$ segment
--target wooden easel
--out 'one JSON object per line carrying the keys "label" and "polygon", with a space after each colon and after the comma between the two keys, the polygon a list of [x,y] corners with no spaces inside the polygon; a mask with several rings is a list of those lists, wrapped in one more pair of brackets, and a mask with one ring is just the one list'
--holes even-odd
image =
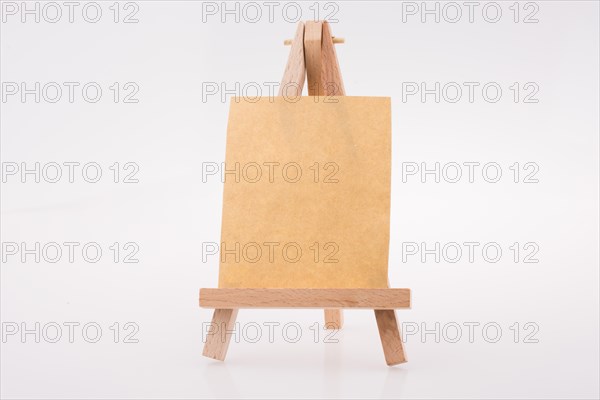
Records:
{"label": "wooden easel", "polygon": [[[231,336],[230,332],[234,329],[238,308],[325,308],[325,327],[329,329],[341,329],[343,322],[342,308],[361,308],[374,310],[385,358],[388,365],[394,365],[406,362],[405,356],[395,313],[396,308],[410,308],[410,289],[393,289],[389,288],[375,289],[276,289],[266,288],[256,289],[222,288],[214,289],[202,288],[200,292],[200,307],[215,308],[211,326],[216,326],[219,332],[209,332],[202,355],[219,360],[225,359]],[[308,96],[345,96],[345,91],[334,45],[344,41],[332,37],[329,25],[326,21],[309,21],[299,23],[294,39],[285,43],[292,46],[279,91],[279,96],[295,97],[301,96],[305,80],[308,79]]]}

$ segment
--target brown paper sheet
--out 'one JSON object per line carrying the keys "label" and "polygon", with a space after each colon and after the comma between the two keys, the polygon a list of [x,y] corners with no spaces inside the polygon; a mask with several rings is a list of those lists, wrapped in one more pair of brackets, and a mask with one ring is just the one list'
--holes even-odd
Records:
{"label": "brown paper sheet", "polygon": [[384,288],[388,286],[388,267],[391,170],[391,103],[388,97],[303,97],[294,104],[281,97],[261,99],[254,103],[232,101],[229,116],[225,168],[219,286],[225,288]]}

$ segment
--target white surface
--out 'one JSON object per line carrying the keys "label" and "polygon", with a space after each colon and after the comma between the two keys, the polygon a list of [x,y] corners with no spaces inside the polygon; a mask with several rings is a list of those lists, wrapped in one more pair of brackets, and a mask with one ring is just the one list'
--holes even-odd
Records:
{"label": "white surface", "polygon": [[[386,368],[372,311],[348,311],[339,343],[314,343],[310,327],[322,317],[320,310],[240,311],[240,323],[295,322],[304,330],[299,343],[287,343],[277,329],[274,341],[232,343],[225,364],[202,358],[202,323],[210,320],[211,312],[197,308],[198,288],[217,286],[217,258],[201,259],[202,242],[219,242],[222,184],[214,179],[202,184],[201,163],[223,161],[228,107],[216,95],[202,102],[202,82],[276,83],[281,77],[289,50],[281,41],[292,36],[296,26],[277,15],[273,23],[223,22],[211,15],[203,24],[200,2],[139,2],[138,24],[112,23],[108,3],[102,3],[102,21],[91,25],[77,16],[74,23],[23,22],[11,15],[1,27],[1,82],[98,82],[105,90],[99,103],[59,101],[55,104],[10,99],[1,103],[1,162],[98,162],[105,173],[99,182],[24,183],[12,177],[2,185],[2,242],[98,242],[104,257],[94,265],[78,257],[74,263],[21,262],[17,256],[8,257],[1,270],[1,310],[4,330],[9,324],[98,323],[104,332],[98,344],[86,343],[78,329],[71,344],[65,327],[59,343],[9,336],[1,346],[1,393],[3,398],[237,398],[282,397],[305,398],[599,398],[598,295],[598,66],[599,25],[597,2],[540,1],[536,24],[512,23],[511,2],[502,2],[503,18],[493,25],[476,14],[475,23],[421,22],[415,16],[403,23],[401,2],[340,2],[333,33],[347,39],[337,50],[348,94],[393,97],[393,181],[390,284],[413,289],[413,309],[398,311],[399,320],[412,326],[456,323],[465,327],[458,343],[413,334],[406,342],[409,364]],[[473,183],[402,181],[402,162],[470,162],[499,162],[504,177],[494,185],[478,177]],[[492,105],[479,96],[472,102],[402,101],[402,82],[492,82],[503,87],[503,98]],[[498,242],[504,253],[499,263],[488,263],[478,255],[474,262],[421,262],[415,256],[402,263],[402,242],[470,242]],[[138,104],[113,103],[108,87],[114,82],[139,84]],[[513,103],[509,85],[534,81],[539,87],[538,104]],[[137,184],[113,183],[109,165],[134,161],[139,167]],[[512,183],[510,164],[535,162],[539,167],[537,184]],[[113,263],[110,244],[133,242],[139,245],[138,264]],[[509,245],[535,241],[539,263],[514,263]],[[488,322],[498,323],[504,333],[498,343],[487,343],[479,329]],[[123,323],[139,325],[138,343],[123,343]],[[526,322],[537,324],[536,343],[523,343]],[[465,322],[480,323],[471,344]],[[121,323],[119,343],[114,344],[110,325]],[[521,324],[519,343],[513,343],[513,323]],[[308,20],[311,2],[302,4]]]}

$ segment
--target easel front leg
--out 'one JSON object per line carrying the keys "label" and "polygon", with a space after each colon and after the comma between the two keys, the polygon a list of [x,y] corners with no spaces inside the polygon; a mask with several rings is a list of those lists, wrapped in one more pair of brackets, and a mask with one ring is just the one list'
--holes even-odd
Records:
{"label": "easel front leg", "polygon": [[325,325],[325,329],[341,329],[343,326],[343,314],[341,309],[324,309]]}
{"label": "easel front leg", "polygon": [[203,351],[203,355],[207,357],[222,361],[225,359],[231,337],[231,333],[235,328],[235,322],[237,317],[238,309],[215,309]]}
{"label": "easel front leg", "polygon": [[405,356],[395,313],[395,310],[374,310],[376,318],[381,341],[387,365],[394,365],[406,362],[407,361]]}

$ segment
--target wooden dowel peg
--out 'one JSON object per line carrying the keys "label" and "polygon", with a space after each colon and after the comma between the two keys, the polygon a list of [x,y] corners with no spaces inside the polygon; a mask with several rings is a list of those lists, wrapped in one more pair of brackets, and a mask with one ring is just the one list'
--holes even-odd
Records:
{"label": "wooden dowel peg", "polygon": [[[334,44],[341,44],[345,43],[345,38],[335,37],[332,36],[332,40]],[[287,46],[291,45],[293,40],[291,39],[287,39],[285,40],[284,41],[284,45]]]}

